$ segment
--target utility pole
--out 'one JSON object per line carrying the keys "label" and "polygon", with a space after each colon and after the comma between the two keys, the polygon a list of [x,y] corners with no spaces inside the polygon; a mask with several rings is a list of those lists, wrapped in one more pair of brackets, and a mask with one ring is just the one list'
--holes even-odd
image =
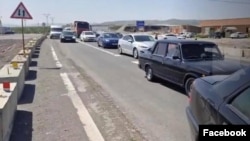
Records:
{"label": "utility pole", "polygon": [[51,24],[54,24],[54,20],[55,18],[54,17],[50,17],[51,21]]}
{"label": "utility pole", "polygon": [[46,26],[49,26],[48,17],[49,19],[50,14],[43,14],[46,18]]}
{"label": "utility pole", "polygon": [[0,16],[0,27],[2,27],[2,16]]}

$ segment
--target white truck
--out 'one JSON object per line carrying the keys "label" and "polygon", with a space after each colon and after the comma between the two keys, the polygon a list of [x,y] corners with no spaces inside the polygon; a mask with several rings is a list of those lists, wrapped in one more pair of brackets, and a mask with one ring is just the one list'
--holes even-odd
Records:
{"label": "white truck", "polygon": [[55,39],[53,38],[59,39],[61,34],[63,30],[63,26],[59,25],[51,25],[50,28],[49,38],[51,39]]}

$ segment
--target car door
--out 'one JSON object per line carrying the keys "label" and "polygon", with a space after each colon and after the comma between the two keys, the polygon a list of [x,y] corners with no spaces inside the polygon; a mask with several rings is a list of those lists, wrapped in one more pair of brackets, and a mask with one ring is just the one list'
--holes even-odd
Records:
{"label": "car door", "polygon": [[172,81],[176,83],[181,84],[185,74],[186,69],[185,71],[184,67],[185,68],[182,63],[180,48],[181,47],[177,44],[169,43],[167,49],[167,54],[164,58],[163,64],[164,77],[165,77]]}
{"label": "car door", "polygon": [[155,47],[152,53],[151,58],[150,58],[152,63],[151,66],[154,72],[154,74],[164,79],[164,74],[165,72],[163,70],[163,58],[165,57],[167,49],[167,43],[165,42],[159,42],[157,43],[156,43]]}
{"label": "car door", "polygon": [[84,33],[83,31],[80,35],[80,40],[83,40]]}
{"label": "car door", "polygon": [[123,53],[127,53],[126,43],[128,40],[129,36],[127,35],[125,36],[119,40],[119,44],[122,49]]}
{"label": "car door", "polygon": [[[219,108],[218,118],[217,124],[239,124],[237,125],[244,124],[250,124],[250,108],[249,110],[250,104],[250,84],[248,84],[244,86],[236,91],[235,93],[225,100],[225,101]],[[236,81],[235,83],[237,83]]]}
{"label": "car door", "polygon": [[128,52],[128,54],[133,55],[133,46],[134,48],[133,44],[134,40],[135,41],[133,37],[134,36],[128,35],[128,40],[126,42],[126,48]]}

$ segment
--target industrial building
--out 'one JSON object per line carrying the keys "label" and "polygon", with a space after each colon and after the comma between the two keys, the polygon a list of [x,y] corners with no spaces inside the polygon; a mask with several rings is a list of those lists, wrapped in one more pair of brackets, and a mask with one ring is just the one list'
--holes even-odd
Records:
{"label": "industrial building", "polygon": [[170,32],[177,34],[188,32],[196,33],[196,34],[201,32],[201,28],[197,26],[189,25],[177,25],[175,26],[170,26]]}
{"label": "industrial building", "polygon": [[231,33],[235,32],[250,33],[250,18],[236,18],[234,19],[224,19],[208,20],[204,20],[200,21],[200,25],[202,34],[206,35],[210,35],[216,32],[224,32],[227,38]]}

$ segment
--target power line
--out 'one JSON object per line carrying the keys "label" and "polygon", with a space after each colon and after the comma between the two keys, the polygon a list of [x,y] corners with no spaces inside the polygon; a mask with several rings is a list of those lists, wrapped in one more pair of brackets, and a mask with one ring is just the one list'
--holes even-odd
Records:
{"label": "power line", "polygon": [[245,4],[250,5],[250,2],[248,1],[244,1],[236,0],[238,1],[228,0],[210,0],[208,1],[219,2],[227,3],[234,4],[242,4],[247,5]]}

